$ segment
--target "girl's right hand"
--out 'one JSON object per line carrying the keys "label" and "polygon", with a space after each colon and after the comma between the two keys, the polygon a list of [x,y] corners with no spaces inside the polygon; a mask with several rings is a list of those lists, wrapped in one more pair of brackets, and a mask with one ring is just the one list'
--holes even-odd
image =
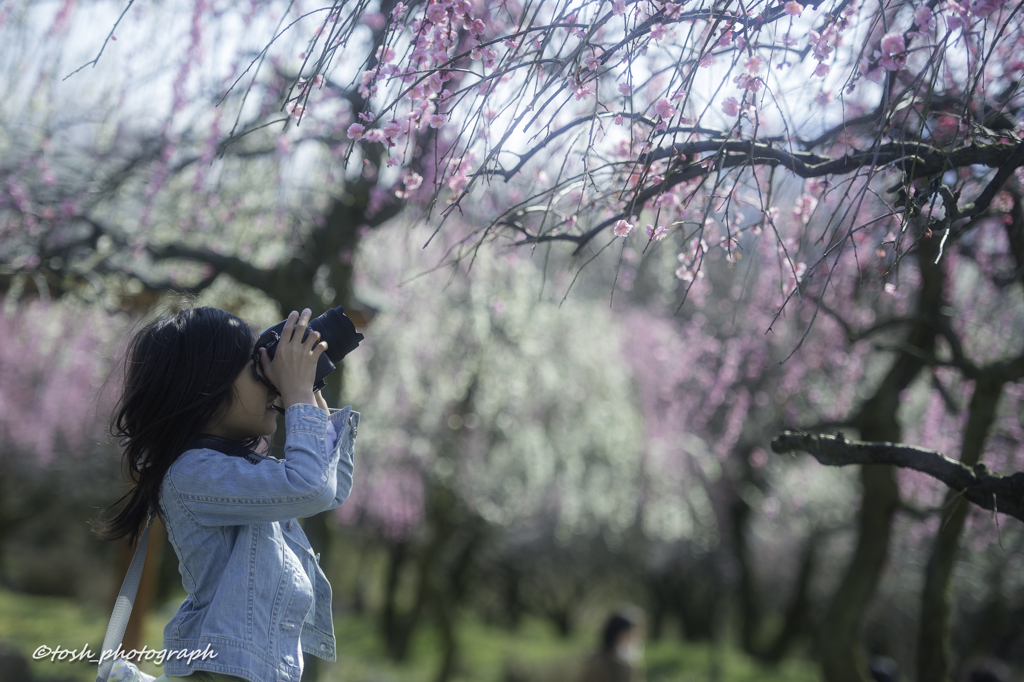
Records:
{"label": "girl's right hand", "polygon": [[285,323],[272,361],[264,348],[260,349],[261,364],[268,379],[279,389],[284,409],[295,404],[318,404],[314,396],[312,387],[315,380],[317,363],[320,356],[327,348],[327,343],[320,340],[320,333],[311,330],[303,342],[303,340],[312,312],[307,308],[300,314],[292,310]]}

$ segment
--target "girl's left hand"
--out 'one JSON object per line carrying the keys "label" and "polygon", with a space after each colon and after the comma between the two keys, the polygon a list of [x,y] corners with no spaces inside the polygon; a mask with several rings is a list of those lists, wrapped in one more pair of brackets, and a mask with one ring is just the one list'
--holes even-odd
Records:
{"label": "girl's left hand", "polygon": [[300,403],[319,405],[313,393],[312,387],[319,357],[327,348],[326,342],[320,340],[320,333],[311,330],[306,337],[305,333],[312,313],[309,309],[304,309],[301,314],[295,311],[289,314],[284,326],[272,362],[265,348],[260,348],[261,364],[268,379],[277,387],[285,410],[291,405]]}

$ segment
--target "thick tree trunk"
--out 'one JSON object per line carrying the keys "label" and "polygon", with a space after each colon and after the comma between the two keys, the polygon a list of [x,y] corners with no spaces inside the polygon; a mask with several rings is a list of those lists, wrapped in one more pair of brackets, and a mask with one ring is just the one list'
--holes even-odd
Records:
{"label": "thick tree trunk", "polygon": [[864,682],[870,679],[859,643],[860,630],[866,608],[873,596],[887,556],[891,530],[891,520],[899,501],[899,493],[892,466],[864,466],[861,471],[863,491],[862,504],[858,521],[858,544],[841,583],[827,609],[819,634],[819,643],[824,677],[829,682]]}
{"label": "thick tree trunk", "polygon": [[[870,679],[859,640],[864,615],[873,596],[888,555],[892,517],[899,504],[899,492],[892,465],[862,466],[861,475],[863,494],[858,520],[858,537],[853,556],[828,606],[819,630],[818,642],[823,674],[827,682],[866,682]],[[900,392],[906,389],[924,366],[924,357],[932,354],[939,328],[940,312],[943,305],[944,276],[941,264],[937,264],[938,246],[936,237],[919,236],[917,243],[917,259],[922,281],[917,303],[918,321],[911,326],[905,345],[917,351],[900,353],[873,396],[864,403],[851,420],[863,440],[897,442],[901,441],[901,429],[896,418]]]}
{"label": "thick tree trunk", "polygon": [[[950,595],[951,579],[960,538],[971,504],[951,490],[946,496],[942,521],[926,570],[922,597],[917,656],[918,667],[917,678],[919,682],[943,682],[949,678],[949,659]],[[988,434],[996,417],[996,409],[1001,396],[1004,383],[1002,379],[994,377],[981,377],[977,381],[970,405],[968,422],[963,438],[960,461],[970,467],[980,461]]]}
{"label": "thick tree trunk", "polygon": [[815,558],[819,537],[815,532],[808,539],[802,557],[800,570],[786,614],[782,628],[760,658],[771,663],[778,663],[783,659],[796,638],[803,630],[808,617],[808,613],[810,605],[810,586],[815,566]]}
{"label": "thick tree trunk", "polygon": [[750,655],[757,656],[760,649],[758,638],[762,625],[762,616],[755,575],[746,538],[747,525],[751,512],[750,506],[738,494],[730,509],[731,527],[735,554],[739,568],[739,593],[741,620],[741,642],[743,650]]}

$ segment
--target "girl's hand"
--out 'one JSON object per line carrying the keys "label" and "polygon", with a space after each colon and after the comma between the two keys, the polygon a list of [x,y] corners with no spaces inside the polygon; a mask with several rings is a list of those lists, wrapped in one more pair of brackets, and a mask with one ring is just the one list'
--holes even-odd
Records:
{"label": "girl's hand", "polygon": [[330,410],[328,404],[325,399],[322,395],[322,391],[319,390],[314,392],[314,397],[316,401],[317,406],[326,411],[330,414]]}
{"label": "girl's hand", "polygon": [[284,409],[295,404],[306,404],[319,405],[312,389],[315,379],[317,362],[320,356],[327,348],[326,342],[320,340],[320,333],[311,330],[303,343],[303,340],[312,312],[307,308],[300,313],[293,311],[289,314],[284,326],[272,362],[265,348],[260,349],[261,363],[267,378],[279,389]]}

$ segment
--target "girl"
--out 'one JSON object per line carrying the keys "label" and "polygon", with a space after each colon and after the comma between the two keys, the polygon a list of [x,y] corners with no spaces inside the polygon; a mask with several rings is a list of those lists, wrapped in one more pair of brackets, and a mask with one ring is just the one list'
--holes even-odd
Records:
{"label": "girl", "polygon": [[[151,512],[160,516],[179,561],[179,570],[187,596],[164,631],[164,682],[187,676],[188,682],[300,682],[304,653],[336,661],[329,584],[296,518],[310,516],[339,506],[351,491],[353,446],[360,415],[348,408],[331,413],[321,394],[312,392],[317,360],[327,347],[314,330],[305,337],[311,311],[290,313],[272,362],[262,347],[257,360],[252,353],[256,337],[253,329],[232,314],[212,308],[194,308],[154,321],[133,336],[126,361],[124,391],[116,409],[112,432],[123,440],[125,462],[134,482],[125,507],[104,527],[106,538],[128,537],[134,544]],[[286,435],[283,460],[267,457],[252,449],[276,431],[275,401],[284,408]],[[281,393],[271,393],[261,376]],[[187,656],[196,651],[210,651],[207,656]]]}

